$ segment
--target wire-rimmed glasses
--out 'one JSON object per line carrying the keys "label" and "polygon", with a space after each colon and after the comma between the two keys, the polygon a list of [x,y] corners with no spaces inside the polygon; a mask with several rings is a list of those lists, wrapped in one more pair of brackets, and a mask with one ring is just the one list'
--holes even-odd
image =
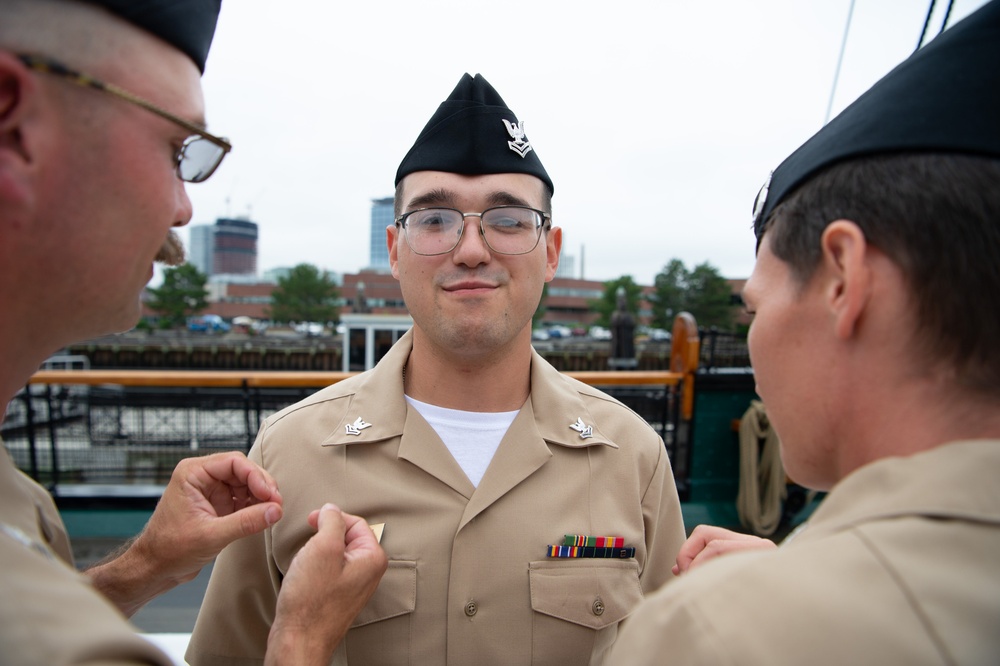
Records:
{"label": "wire-rimmed glasses", "polygon": [[396,218],[395,222],[402,227],[406,241],[413,252],[420,255],[431,256],[449,253],[458,246],[465,228],[465,217],[480,217],[480,229],[485,242],[491,251],[507,255],[517,255],[529,253],[536,247],[542,231],[550,223],[550,216],[542,211],[525,206],[508,205],[489,208],[481,212],[463,212],[456,209],[439,207],[425,208],[410,211]]}
{"label": "wire-rimmed glasses", "polygon": [[18,58],[28,67],[36,71],[55,75],[63,78],[77,85],[106,92],[145,109],[192,132],[175,155],[176,168],[178,177],[187,182],[197,183],[205,181],[213,174],[232,147],[227,139],[213,135],[196,124],[172,114],[153,103],[113,84],[104,82],[70,68],[54,60],[34,55],[18,54]]}

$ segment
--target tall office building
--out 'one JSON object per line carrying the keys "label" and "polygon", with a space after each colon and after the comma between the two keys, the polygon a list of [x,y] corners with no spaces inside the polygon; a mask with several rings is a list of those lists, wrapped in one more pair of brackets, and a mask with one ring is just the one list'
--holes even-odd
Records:
{"label": "tall office building", "polygon": [[214,226],[206,224],[190,226],[190,241],[188,251],[188,261],[203,274],[212,275],[214,247]]}
{"label": "tall office building", "polygon": [[377,271],[388,271],[390,268],[388,251],[386,243],[386,227],[394,224],[393,197],[372,199],[370,234],[370,256],[369,269]]}
{"label": "tall office building", "polygon": [[567,234],[565,230],[563,232],[563,241],[559,264],[557,268],[556,277],[562,278],[573,279],[577,278],[576,271],[576,264],[575,257],[567,251],[568,246],[566,242]]}
{"label": "tall office building", "polygon": [[191,227],[189,261],[200,271],[209,276],[257,276],[257,248],[258,228],[257,224],[245,219],[219,218],[214,225],[198,225]]}
{"label": "tall office building", "polygon": [[213,275],[225,274],[230,275],[255,275],[257,271],[257,248],[258,228],[256,223],[243,219],[218,218],[215,224],[213,264]]}

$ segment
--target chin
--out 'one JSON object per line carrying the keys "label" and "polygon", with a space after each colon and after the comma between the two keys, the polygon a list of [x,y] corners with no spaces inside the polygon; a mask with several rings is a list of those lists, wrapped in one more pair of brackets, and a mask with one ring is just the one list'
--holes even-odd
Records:
{"label": "chin", "polygon": [[98,335],[124,333],[134,328],[141,318],[142,310],[141,303],[137,297],[129,306],[124,307],[112,317],[109,317],[106,321],[106,330]]}

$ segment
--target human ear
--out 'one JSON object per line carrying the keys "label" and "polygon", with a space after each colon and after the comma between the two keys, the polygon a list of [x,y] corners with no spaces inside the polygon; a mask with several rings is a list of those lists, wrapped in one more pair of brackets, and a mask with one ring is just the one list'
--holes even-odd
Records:
{"label": "human ear", "polygon": [[561,244],[562,240],[560,227],[551,227],[547,232],[543,232],[545,237],[546,253],[546,272],[545,281],[548,282],[554,278],[557,270],[561,249]]}
{"label": "human ear", "polygon": [[5,182],[11,175],[10,170],[21,162],[30,161],[25,145],[21,127],[24,120],[27,103],[26,94],[29,98],[35,91],[34,81],[24,64],[12,54],[5,51],[0,51],[0,166],[3,170]]}
{"label": "human ear", "polygon": [[30,123],[32,106],[39,97],[37,86],[30,72],[17,57],[7,51],[0,51],[0,199],[6,207],[23,200],[28,195],[30,170],[33,160],[24,129],[26,123]]}
{"label": "human ear", "polygon": [[825,279],[824,292],[825,301],[833,319],[835,333],[838,338],[846,340],[856,335],[866,309],[871,301],[873,282],[873,273],[870,261],[869,246],[863,232],[855,222],[841,219],[829,223],[823,233],[820,242]]}
{"label": "human ear", "polygon": [[398,249],[399,229],[396,224],[386,226],[386,240],[389,256],[389,260],[391,269],[391,273],[397,280],[399,279],[398,264]]}

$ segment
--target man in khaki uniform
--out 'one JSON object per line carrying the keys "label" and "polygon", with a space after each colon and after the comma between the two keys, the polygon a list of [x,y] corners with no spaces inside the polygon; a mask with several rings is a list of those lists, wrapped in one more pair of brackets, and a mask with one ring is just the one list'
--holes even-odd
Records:
{"label": "man in khaki uniform", "polygon": [[645,601],[630,619],[610,658],[619,664],[985,664],[1000,662],[1000,311],[995,305],[1000,281],[1000,2],[994,0],[902,63],[779,166],[754,210],[759,257],[743,296],[755,316],[748,339],[759,392],[781,440],[783,463],[795,481],[831,492],[804,527],[774,551],[712,555],[754,544],[717,529],[694,535],[679,559],[679,569],[697,568]]}
{"label": "man in khaki uniform", "polygon": [[[230,148],[228,142],[205,131],[200,79],[219,12],[219,0],[97,0],[88,3],[53,0],[0,0],[0,354],[0,404],[7,404],[48,356],[71,342],[130,328],[139,319],[139,292],[152,275],[153,260],[180,264],[184,252],[171,228],[188,223],[192,213],[184,184],[208,179]],[[282,515],[281,497],[271,476],[236,452],[181,461],[146,528],[122,552],[81,574],[75,570],[65,529],[49,493],[17,470],[4,448],[0,458],[0,663],[24,665],[171,663],[167,656],[134,633],[126,619],[154,596],[194,577],[227,543],[275,523]],[[307,518],[316,533],[294,562],[278,602],[278,616],[269,638],[268,663],[320,663],[328,659],[349,622],[373,590],[386,561],[365,523],[330,506]],[[303,630],[318,619],[325,630]]]}
{"label": "man in khaki uniform", "polygon": [[[372,600],[359,614],[334,660],[338,664],[600,664],[621,623],[647,592],[666,582],[684,535],[677,495],[663,442],[647,423],[608,395],[561,375],[531,349],[531,322],[545,283],[555,275],[562,232],[550,222],[551,182],[517,118],[484,78],[465,75],[425,128],[397,171],[397,223],[387,230],[390,261],[415,323],[373,370],[330,387],[266,420],[251,453],[285,489],[285,509],[292,517],[327,499],[384,527],[381,541],[390,565]],[[285,570],[308,534],[287,519],[270,531],[226,549],[217,561],[187,657],[193,665],[251,663],[260,658]],[[617,558],[548,558],[548,546],[561,544],[566,534],[622,537]]]}

